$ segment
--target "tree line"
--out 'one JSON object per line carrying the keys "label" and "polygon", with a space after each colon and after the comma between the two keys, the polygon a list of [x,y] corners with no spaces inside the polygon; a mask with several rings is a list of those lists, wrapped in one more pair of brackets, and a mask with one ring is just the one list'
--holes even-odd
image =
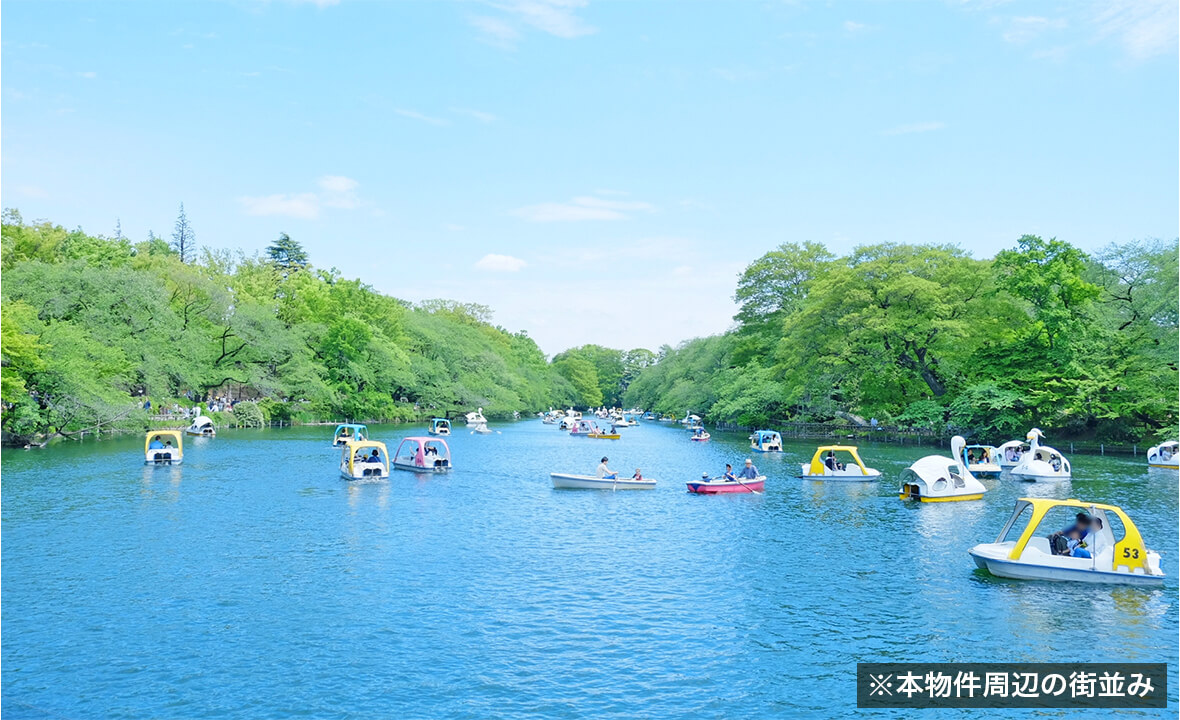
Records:
{"label": "tree line", "polygon": [[256,401],[266,420],[401,420],[482,408],[492,416],[582,402],[579,391],[524,332],[513,333],[492,324],[489,308],[437,299],[415,304],[379,293],[359,280],[344,279],[336,269],[316,269],[299,243],[283,233],[260,256],[196,248],[194,230],[182,207],[171,242],[153,235],[134,243],[118,230],[109,238],[44,222],[26,223],[16,211],[5,211],[2,227],[2,364],[2,427],[10,440],[119,425],[140,426],[147,422],[141,403],[150,398],[156,407],[195,403],[230,391]]}
{"label": "tree line", "polygon": [[990,260],[978,260],[954,245],[875,244],[858,247],[842,258],[817,243],[785,243],[751,263],[739,277],[734,297],[740,308],[730,332],[659,349],[658,362],[637,375],[624,394],[624,403],[670,413],[692,410],[712,420],[757,427],[778,421],[843,422],[866,419],[943,431],[954,428],[988,440],[1012,439],[1036,424],[1073,437],[1134,441],[1176,436],[1178,411],[1177,242],[1150,241],[1113,244],[1092,256],[1063,241],[1026,235]]}

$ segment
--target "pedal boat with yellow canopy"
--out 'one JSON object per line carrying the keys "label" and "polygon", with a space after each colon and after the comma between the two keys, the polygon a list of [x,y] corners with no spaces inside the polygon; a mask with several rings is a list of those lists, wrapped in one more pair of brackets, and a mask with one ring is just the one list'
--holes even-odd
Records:
{"label": "pedal boat with yellow canopy", "polygon": [[[364,440],[348,443],[342,451],[340,465],[340,474],[343,479],[354,481],[384,479],[389,477],[389,456],[385,444],[377,441]],[[372,450],[377,450],[376,460],[373,459]]]}
{"label": "pedal boat with yellow canopy", "polygon": [[[866,466],[860,457],[857,446],[829,445],[818,447],[810,463],[801,464],[800,478],[833,481],[876,481],[881,475],[880,471]],[[829,467],[825,462],[825,455],[830,452],[834,454],[836,467]],[[851,463],[837,454],[842,453],[850,457]]]}
{"label": "pedal boat with yellow canopy", "polygon": [[[1063,581],[1150,586],[1161,586],[1165,577],[1160,567],[1160,555],[1155,551],[1147,549],[1137,527],[1120,507],[1107,504],[1086,502],[1075,499],[1021,498],[1016,501],[1013,513],[994,542],[974,546],[969,551],[977,566],[998,577],[1032,580]],[[1092,519],[1101,522],[1101,528],[1085,537],[1092,558],[1053,555],[1048,536],[1054,528],[1039,528],[1048,512],[1059,507],[1088,512]],[[1122,539],[1115,540],[1111,518],[1117,519],[1123,532]],[[1023,521],[1025,525],[1017,538],[1009,541],[1008,534]]]}
{"label": "pedal boat with yellow canopy", "polygon": [[[182,463],[183,455],[182,440],[183,434],[179,430],[166,429],[150,431],[145,436],[145,465],[178,465]],[[152,441],[158,441],[163,444],[170,440],[174,443],[171,447],[161,447],[155,448],[151,447]]]}

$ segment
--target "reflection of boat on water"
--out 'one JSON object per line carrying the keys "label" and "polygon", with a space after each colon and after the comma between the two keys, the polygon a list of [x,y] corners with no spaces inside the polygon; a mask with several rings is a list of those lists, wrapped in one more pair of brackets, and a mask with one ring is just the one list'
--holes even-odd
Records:
{"label": "reflection of boat on water", "polygon": [[216,435],[215,427],[211,418],[199,414],[185,431],[186,435],[196,436],[212,437]]}
{"label": "reflection of boat on water", "polygon": [[1180,464],[1178,464],[1178,455],[1180,455],[1180,442],[1174,440],[1165,442],[1148,450],[1147,456],[1149,467],[1175,470],[1180,468]]}
{"label": "reflection of boat on water", "polygon": [[[818,447],[810,463],[801,464],[800,478],[839,481],[872,481],[880,478],[880,471],[865,466],[860,457],[856,446],[831,445]],[[851,462],[842,461],[838,452],[850,456]]]}
{"label": "reflection of boat on water", "polygon": [[698,494],[754,493],[763,491],[766,477],[761,475],[753,479],[745,480],[728,480],[721,478],[710,478],[706,475],[699,480],[686,482],[688,492]]}
{"label": "reflection of boat on water", "polygon": [[653,489],[656,485],[656,480],[646,478],[639,480],[628,478],[620,478],[614,479],[583,475],[560,473],[551,473],[551,478],[554,488],[569,489],[633,490],[642,489]]}
{"label": "reflection of boat on water", "polygon": [[183,456],[182,439],[182,432],[175,430],[168,429],[164,430],[149,431],[145,437],[145,465],[178,465],[182,463]]}
{"label": "reflection of boat on water", "polygon": [[439,436],[447,436],[451,435],[451,426],[449,420],[442,418],[432,418],[430,426],[428,430],[428,434]]}
{"label": "reflection of boat on water", "polygon": [[447,472],[453,469],[450,450],[445,440],[440,438],[424,437],[409,437],[402,440],[391,462],[393,468],[417,472]]}
{"label": "reflection of boat on water", "polygon": [[986,491],[986,487],[967,470],[962,460],[965,441],[961,436],[954,436],[951,442],[952,457],[936,456],[927,456],[917,461],[901,473],[900,499],[912,499],[924,502],[940,502],[974,500],[981,499]]}
{"label": "reflection of boat on water", "polygon": [[[976,545],[969,552],[977,566],[999,577],[1042,580],[1145,585],[1160,585],[1164,580],[1159,554],[1146,548],[1138,529],[1121,508],[1113,505],[1083,502],[1075,499],[1063,500],[1036,498],[1019,498],[1013,512],[994,542]],[[1037,533],[1044,530],[1046,514],[1057,508],[1082,511],[1089,514],[1092,525],[1100,526],[1084,536],[1088,557],[1079,557],[1054,551],[1052,531]],[[1016,539],[1008,541],[1007,537],[1021,519],[1026,523]],[[1116,518],[1124,536],[1116,541],[1112,522]]]}
{"label": "reflection of boat on water", "polygon": [[334,432],[332,447],[339,447],[347,444],[351,442],[366,440],[368,436],[367,426],[363,424],[355,424],[345,423],[337,426]]}
{"label": "reflection of boat on water", "polygon": [[998,477],[1002,472],[1002,468],[998,462],[998,449],[992,446],[975,444],[977,445],[967,445],[964,450],[964,458],[968,471],[977,477],[986,478]]}
{"label": "reflection of boat on water", "polygon": [[1057,450],[1048,446],[1039,445],[1043,434],[1038,428],[1034,428],[1028,432],[1029,450],[1021,456],[1020,461],[1009,470],[1012,477],[1027,481],[1070,479],[1071,475],[1071,469],[1070,462]]}
{"label": "reflection of boat on water", "polygon": [[340,473],[342,478],[348,480],[361,480],[389,478],[389,457],[385,444],[380,442],[365,440],[347,443],[342,451],[340,465]]}
{"label": "reflection of boat on water", "polygon": [[751,444],[751,449],[758,452],[782,452],[782,440],[779,432],[764,430],[757,430],[750,436]]}
{"label": "reflection of boat on water", "polygon": [[477,423],[472,426],[471,432],[475,434],[490,434],[493,432],[488,427],[486,423]]}

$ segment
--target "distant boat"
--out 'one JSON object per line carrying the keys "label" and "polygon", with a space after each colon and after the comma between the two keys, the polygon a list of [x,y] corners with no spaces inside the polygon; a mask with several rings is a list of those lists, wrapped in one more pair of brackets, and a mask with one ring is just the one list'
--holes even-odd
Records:
{"label": "distant boat", "polygon": [[367,426],[363,424],[354,424],[347,423],[338,425],[334,433],[332,447],[339,447],[355,441],[366,440],[368,436]]}
{"label": "distant boat", "polygon": [[[857,447],[842,445],[819,446],[809,463],[801,464],[799,478],[834,481],[876,481],[881,475],[880,471],[866,466],[859,456]],[[839,453],[847,454],[852,462],[842,461]]]}
{"label": "distant boat", "polygon": [[687,482],[688,492],[698,494],[750,493],[763,492],[766,476],[759,476],[753,479],[726,480],[722,478],[710,478],[706,476],[701,479]]}
{"label": "distant boat", "polygon": [[751,444],[751,449],[758,452],[782,452],[782,440],[780,435],[777,431],[760,430],[755,432],[750,436]]}
{"label": "distant boat", "polygon": [[183,456],[182,439],[182,434],[179,430],[166,429],[147,432],[145,438],[145,465],[178,465],[182,463]]}
{"label": "distant boat", "polygon": [[551,478],[554,488],[567,489],[631,490],[642,489],[654,489],[657,480],[649,479],[636,480],[629,478],[622,478],[612,479],[583,475],[560,473],[551,473]]}
{"label": "distant boat", "polygon": [[902,500],[911,499],[926,503],[938,502],[976,500],[981,499],[986,491],[985,486],[968,471],[963,462],[963,449],[967,442],[960,436],[955,436],[951,442],[952,457],[928,456],[921,458],[902,472],[899,496]]}
{"label": "distant boat", "polygon": [[1010,468],[1015,466],[1020,462],[1020,458],[1029,450],[1028,444],[1023,441],[1018,440],[1014,440],[1002,444],[996,448],[995,460],[1002,468]]}
{"label": "distant boat", "polygon": [[[341,456],[340,465],[340,474],[343,479],[350,480],[357,480],[380,479],[389,477],[389,459],[388,452],[384,443],[366,440],[349,443],[344,446]],[[372,454],[374,450],[378,451],[376,457]]]}
{"label": "distant boat", "polygon": [[1044,435],[1038,428],[1034,428],[1028,432],[1029,450],[1021,456],[1020,462],[1009,470],[1012,477],[1027,481],[1071,479],[1071,469],[1070,462],[1058,451],[1052,447],[1040,445],[1040,440]]}
{"label": "distant boat", "polygon": [[1003,470],[998,461],[999,452],[997,448],[989,445],[979,445],[967,445],[963,451],[965,455],[964,460],[966,462],[968,471],[977,477],[986,478],[999,477]]}
{"label": "distant boat", "polygon": [[1149,467],[1176,470],[1180,465],[1178,465],[1178,456],[1180,456],[1180,442],[1174,440],[1165,442],[1148,450],[1147,456]]}
{"label": "distant boat", "polygon": [[450,450],[446,441],[440,438],[426,437],[409,437],[403,439],[392,459],[392,467],[397,469],[418,472],[430,472],[437,473],[448,472],[453,469]]}
{"label": "distant boat", "polygon": [[197,436],[214,437],[216,433],[213,422],[209,417],[199,414],[185,431],[186,435]]}
{"label": "distant boat", "polygon": [[430,426],[428,429],[428,434],[439,436],[447,436],[451,435],[451,425],[448,419],[440,418],[433,418]]}

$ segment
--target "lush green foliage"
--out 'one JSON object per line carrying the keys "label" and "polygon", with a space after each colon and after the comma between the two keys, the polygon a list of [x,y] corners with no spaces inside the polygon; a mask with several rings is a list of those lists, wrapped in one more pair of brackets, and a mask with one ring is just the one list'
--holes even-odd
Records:
{"label": "lush green foliage", "polygon": [[223,395],[260,400],[246,407],[240,425],[275,419],[402,419],[482,408],[491,416],[578,402],[578,391],[527,336],[490,325],[488,308],[436,300],[412,306],[331,271],[313,269],[299,244],[284,234],[268,249],[266,258],[207,252],[196,260],[192,228],[182,213],[177,232],[191,261],[182,264],[178,249],[155,237],[140,243],[93,236],[45,223],[25,224],[16,212],[8,212],[2,227],[3,429],[16,437],[145,421],[142,402],[149,397],[157,407]]}
{"label": "lush green foliage", "polygon": [[1158,241],[1111,246],[1094,259],[1063,241],[1026,235],[991,261],[975,260],[955,246],[881,244],[860,247],[838,259],[816,244],[784,244],[750,264],[737,283],[738,326],[729,333],[662,349],[658,363],[638,376],[625,394],[624,403],[678,415],[690,410],[713,420],[758,426],[775,420],[840,421],[850,413],[911,426],[944,430],[948,425],[989,440],[1011,439],[1034,424],[1078,437],[1136,440],[1176,435],[1178,407],[1177,244]]}

